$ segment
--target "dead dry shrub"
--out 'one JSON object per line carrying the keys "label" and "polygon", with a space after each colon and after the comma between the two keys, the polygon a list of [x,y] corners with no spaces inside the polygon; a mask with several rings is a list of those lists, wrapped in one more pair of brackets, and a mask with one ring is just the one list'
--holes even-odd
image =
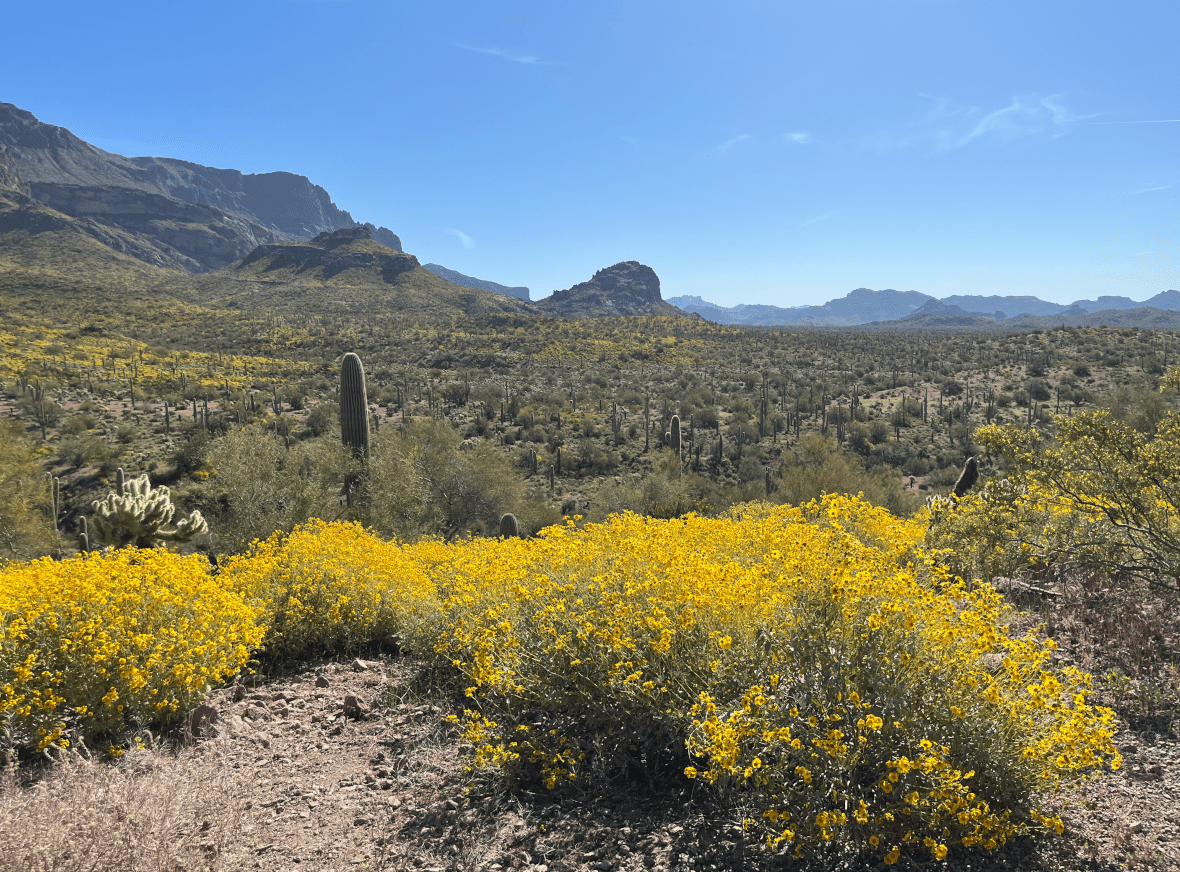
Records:
{"label": "dead dry shrub", "polygon": [[208,747],[176,756],[161,750],[133,749],[116,762],[101,762],[76,753],[67,753],[35,777],[7,768],[0,776],[0,872],[171,872],[183,869],[215,870],[237,868],[227,851],[239,840],[243,803],[242,787],[229,767]]}
{"label": "dead dry shrub", "polygon": [[1098,677],[1111,705],[1126,719],[1133,730],[1169,735],[1180,712],[1180,693],[1177,682],[1180,671],[1180,595],[1154,587],[1139,579],[1115,580],[1101,572],[1085,572],[1066,565],[1029,586],[1031,590],[1045,589],[1055,594],[1035,604],[1022,603],[1043,619],[1046,631],[1069,651],[1080,667]]}

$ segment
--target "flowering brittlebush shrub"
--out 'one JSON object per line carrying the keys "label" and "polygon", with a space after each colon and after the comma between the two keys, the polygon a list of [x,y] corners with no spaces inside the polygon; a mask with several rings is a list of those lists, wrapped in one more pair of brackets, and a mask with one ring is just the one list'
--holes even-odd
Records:
{"label": "flowering brittlebush shrub", "polygon": [[353,650],[392,633],[421,634],[437,620],[438,608],[433,585],[420,563],[395,543],[386,542],[354,523],[312,521],[287,535],[276,534],[244,555],[229,560],[222,573],[223,582],[259,608],[268,631],[263,648],[270,658],[289,659],[317,653]]}
{"label": "flowering brittlebush shrub", "polygon": [[1177,514],[1177,496],[1180,492],[1180,413],[1166,412],[1152,433],[1141,432],[1102,409],[1065,418],[1058,416],[1053,439],[1031,430],[995,425],[979,428],[974,437],[990,454],[1006,458],[1007,478],[992,482],[961,500],[936,506],[929,542],[959,574],[988,578],[1061,564],[1097,570],[1114,577],[1138,577],[1152,586],[1176,589],[1180,580],[1180,518]]}
{"label": "flowering brittlebush shrub", "polygon": [[533,540],[414,546],[438,586],[444,616],[434,650],[468,677],[467,737],[476,747],[476,766],[497,766],[512,780],[539,779],[549,786],[641,766],[652,777],[700,778],[722,790],[743,792],[763,810],[756,824],[771,845],[801,853],[831,840],[876,852],[890,864],[902,855],[939,860],[955,845],[993,848],[1017,834],[1060,828],[1060,819],[1041,812],[1033,797],[1118,757],[1111,743],[1111,712],[1087,704],[1088,676],[1051,665],[1051,643],[1007,633],[1001,598],[988,587],[970,592],[920,555],[925,521],[903,521],[856,498],[830,496],[801,508],[738,507],[722,518],[657,521],[627,514],[580,530],[568,525]]}
{"label": "flowering brittlebush shrub", "polygon": [[116,733],[124,725],[136,722],[167,724],[180,718],[215,685],[239,670],[262,637],[257,610],[210,575],[208,562],[197,556],[183,557],[160,550],[129,549],[60,561],[44,559],[0,569],[0,725],[11,744],[44,748],[52,743],[68,743],[71,734],[87,739]]}

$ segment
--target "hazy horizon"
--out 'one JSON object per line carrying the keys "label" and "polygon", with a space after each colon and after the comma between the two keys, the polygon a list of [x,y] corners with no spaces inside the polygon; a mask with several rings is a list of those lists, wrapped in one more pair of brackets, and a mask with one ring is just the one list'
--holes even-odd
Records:
{"label": "hazy horizon", "polygon": [[176,158],[250,173],[284,170],[308,176],[356,219],[390,227],[417,258],[506,286],[527,286],[536,300],[622,260],[638,260],[656,269],[665,297],[692,295],[719,304],[817,305],[861,287],[918,291],[930,295],[1027,295],[1058,303],[1107,295],[1143,300],[1180,285],[1180,109],[1171,57],[1180,9],[1164,5],[1133,9],[1090,1],[1064,6],[934,0],[775,5],[739,1],[724,10],[698,3],[599,3],[585,8],[456,2],[402,8],[372,0],[269,0],[247,5],[170,6],[154,4],[19,6],[8,13],[9,44],[0,66],[0,97],[111,152]]}

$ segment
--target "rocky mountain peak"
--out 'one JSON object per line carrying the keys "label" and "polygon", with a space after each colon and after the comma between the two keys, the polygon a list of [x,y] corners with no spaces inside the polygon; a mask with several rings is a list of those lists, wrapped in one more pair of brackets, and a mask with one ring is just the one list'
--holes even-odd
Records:
{"label": "rocky mountain peak", "polygon": [[660,280],[653,269],[636,261],[625,261],[597,271],[589,281],[578,284],[567,290],[554,292],[552,296],[538,303],[539,308],[562,317],[574,318],[645,315],[685,316],[684,312],[663,301],[660,292]]}
{"label": "rocky mountain peak", "polygon": [[660,280],[653,269],[636,261],[625,261],[597,271],[588,284],[595,286],[616,299],[634,304],[654,304],[661,301]]}

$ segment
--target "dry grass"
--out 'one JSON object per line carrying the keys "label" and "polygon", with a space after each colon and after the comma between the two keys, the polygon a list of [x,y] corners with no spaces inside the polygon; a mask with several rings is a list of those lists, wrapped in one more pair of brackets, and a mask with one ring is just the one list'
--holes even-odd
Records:
{"label": "dry grass", "polygon": [[232,768],[225,766],[209,745],[203,753],[187,753],[177,757],[165,750],[149,748],[130,751],[115,765],[70,753],[34,778],[6,768],[0,790],[0,872],[108,872],[172,872],[183,869],[213,870],[235,868],[227,863],[227,849],[238,839],[244,795]]}

